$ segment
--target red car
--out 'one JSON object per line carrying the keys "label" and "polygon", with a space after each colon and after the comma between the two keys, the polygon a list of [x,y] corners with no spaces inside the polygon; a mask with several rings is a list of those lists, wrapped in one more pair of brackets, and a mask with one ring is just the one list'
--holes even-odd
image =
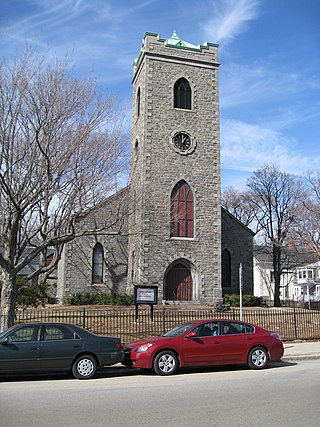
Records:
{"label": "red car", "polygon": [[159,375],[173,375],[179,367],[209,366],[239,364],[246,364],[253,369],[261,369],[266,367],[268,362],[279,360],[283,355],[283,345],[278,334],[249,323],[227,319],[211,319],[205,320],[188,322],[178,326],[168,332],[163,336],[138,340],[127,344],[124,349],[125,353],[124,364],[133,368],[152,369]]}

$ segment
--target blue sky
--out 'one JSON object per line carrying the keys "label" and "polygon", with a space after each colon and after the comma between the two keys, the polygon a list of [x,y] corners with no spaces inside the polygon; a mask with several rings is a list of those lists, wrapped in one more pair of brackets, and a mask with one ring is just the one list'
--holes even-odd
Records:
{"label": "blue sky", "polygon": [[[246,179],[253,171],[266,164],[278,164],[283,171],[299,175],[309,170],[320,169],[320,0],[93,0],[0,0],[0,44],[1,54],[10,58],[21,53],[26,41],[33,43],[38,51],[42,53],[49,49],[52,56],[62,58],[67,54],[72,56],[75,74],[84,76],[92,71],[102,90],[110,90],[118,95],[124,105],[131,105],[131,85],[133,60],[138,56],[143,35],[146,31],[159,33],[162,38],[170,38],[174,29],[182,40],[198,45],[206,41],[219,44],[220,80],[221,146],[222,184],[224,188],[231,185],[240,189],[244,188]],[[127,119],[128,128],[131,122],[130,112]]]}

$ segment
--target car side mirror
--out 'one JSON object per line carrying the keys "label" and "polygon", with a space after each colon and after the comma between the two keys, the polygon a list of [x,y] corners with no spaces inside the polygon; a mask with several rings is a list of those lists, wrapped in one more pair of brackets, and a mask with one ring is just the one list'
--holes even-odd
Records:
{"label": "car side mirror", "polygon": [[190,339],[197,337],[197,333],[198,332],[195,331],[191,332],[184,337]]}
{"label": "car side mirror", "polygon": [[10,341],[9,337],[7,337],[2,340],[0,342],[1,345],[5,345],[5,346],[9,344],[10,342]]}

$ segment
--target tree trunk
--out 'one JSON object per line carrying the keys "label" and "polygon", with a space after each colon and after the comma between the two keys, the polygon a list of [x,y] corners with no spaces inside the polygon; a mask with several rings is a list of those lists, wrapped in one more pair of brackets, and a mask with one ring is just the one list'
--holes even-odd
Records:
{"label": "tree trunk", "polygon": [[274,244],[273,247],[273,259],[274,281],[274,307],[281,307],[280,292],[281,269],[281,265],[280,261],[281,257],[281,249],[278,244]]}
{"label": "tree trunk", "polygon": [[2,271],[1,278],[2,285],[1,292],[0,318],[0,330],[1,332],[5,330],[14,324],[15,318],[16,294],[16,277],[6,271]]}

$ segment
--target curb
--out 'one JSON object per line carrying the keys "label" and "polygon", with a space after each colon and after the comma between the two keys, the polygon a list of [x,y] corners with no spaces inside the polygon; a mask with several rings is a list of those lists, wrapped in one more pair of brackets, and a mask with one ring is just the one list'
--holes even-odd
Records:
{"label": "curb", "polygon": [[280,359],[285,362],[309,360],[319,360],[320,358],[320,354],[313,354],[309,355],[299,355],[285,356]]}

